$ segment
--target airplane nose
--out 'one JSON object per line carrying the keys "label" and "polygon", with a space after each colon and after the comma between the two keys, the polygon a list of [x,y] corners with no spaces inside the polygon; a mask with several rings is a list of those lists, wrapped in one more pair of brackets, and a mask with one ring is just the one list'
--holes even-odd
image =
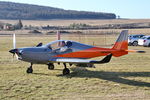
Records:
{"label": "airplane nose", "polygon": [[9,52],[13,54],[17,53],[18,49],[11,49]]}

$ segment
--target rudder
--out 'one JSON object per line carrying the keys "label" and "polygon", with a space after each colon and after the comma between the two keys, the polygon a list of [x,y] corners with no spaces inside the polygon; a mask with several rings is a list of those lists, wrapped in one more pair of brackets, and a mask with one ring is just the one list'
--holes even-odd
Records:
{"label": "rudder", "polygon": [[128,54],[127,49],[128,51],[128,30],[123,30],[120,34],[117,40],[112,49],[115,50],[115,53],[113,53],[113,56],[117,57],[122,56]]}
{"label": "rudder", "polygon": [[112,49],[121,50],[128,50],[128,30],[123,30],[119,36],[117,40]]}

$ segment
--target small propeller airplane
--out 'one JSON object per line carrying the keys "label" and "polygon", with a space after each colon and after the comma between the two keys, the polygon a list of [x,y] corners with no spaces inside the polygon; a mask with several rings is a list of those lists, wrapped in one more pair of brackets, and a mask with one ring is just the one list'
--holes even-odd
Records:
{"label": "small propeller airplane", "polygon": [[[33,64],[44,64],[48,65],[48,69],[53,70],[54,68],[54,63],[59,63],[57,64],[63,63],[64,67],[63,71],[63,75],[66,75],[70,73],[70,70],[67,68],[66,63],[69,63],[71,67],[72,64],[91,64],[89,65],[98,64],[102,64],[110,62],[112,56],[117,57],[119,57],[128,54],[128,52],[135,52],[144,53],[144,51],[128,50],[128,30],[123,30],[120,34],[116,42],[112,48],[105,48],[97,47],[69,40],[57,40],[44,45],[41,43],[39,43],[36,47],[32,47],[16,48],[16,38],[14,33],[13,38],[13,50],[12,48],[9,52],[13,54],[14,55],[16,55],[18,60],[21,60],[26,62],[30,62],[30,67],[28,67],[26,72],[28,73],[32,73],[33,71],[33,67],[32,69]],[[102,60],[98,61],[94,60],[90,60],[90,58],[98,57],[100,56],[105,56]]]}

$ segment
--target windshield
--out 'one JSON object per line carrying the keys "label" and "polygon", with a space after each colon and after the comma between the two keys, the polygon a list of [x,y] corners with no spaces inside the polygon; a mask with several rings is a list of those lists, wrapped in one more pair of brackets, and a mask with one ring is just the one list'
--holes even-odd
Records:
{"label": "windshield", "polygon": [[52,49],[53,50],[58,49],[62,46],[60,45],[65,45],[61,43],[63,42],[59,41],[61,42],[57,42],[50,45]]}

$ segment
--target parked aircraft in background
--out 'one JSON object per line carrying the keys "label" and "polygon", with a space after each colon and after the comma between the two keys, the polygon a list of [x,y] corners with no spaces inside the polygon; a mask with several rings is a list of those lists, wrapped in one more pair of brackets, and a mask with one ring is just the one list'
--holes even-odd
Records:
{"label": "parked aircraft in background", "polygon": [[[112,56],[117,57],[119,57],[128,54],[128,52],[139,52],[141,53],[145,51],[140,51],[128,50],[128,30],[123,30],[118,38],[116,42],[112,48],[105,48],[97,47],[69,40],[57,40],[49,43],[45,45],[42,45],[42,43],[39,43],[36,47],[32,47],[16,48],[16,44],[15,33],[13,36],[13,44],[14,48],[9,51],[11,53],[14,55],[16,55],[18,60],[26,61],[31,63],[31,65],[28,69],[27,67],[27,73],[32,73],[33,71],[33,67],[32,69],[33,64],[44,64],[48,65],[48,69],[54,69],[54,63],[62,63],[64,64],[63,75],[66,75],[70,73],[70,70],[67,68],[66,63],[69,63],[70,65],[75,64],[91,64],[89,65],[98,64],[102,64],[107,63],[111,60]],[[105,56],[102,60],[98,61],[94,60],[90,60],[90,58],[98,57],[100,56]]]}

